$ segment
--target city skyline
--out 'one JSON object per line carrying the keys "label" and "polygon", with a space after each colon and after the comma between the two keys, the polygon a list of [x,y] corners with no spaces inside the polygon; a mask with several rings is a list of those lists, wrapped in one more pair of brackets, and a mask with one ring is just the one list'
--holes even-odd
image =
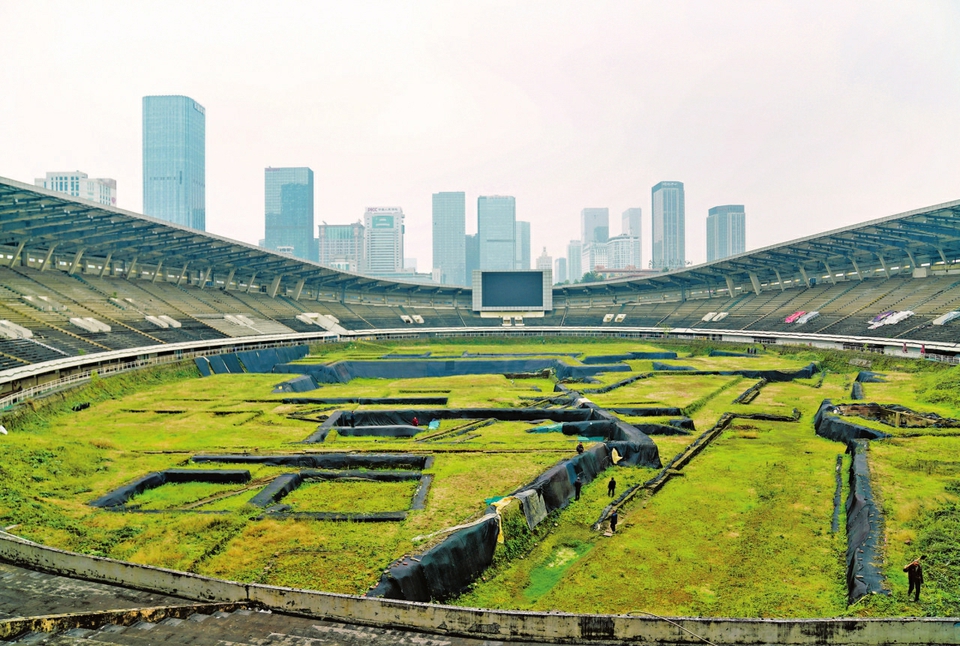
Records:
{"label": "city skyline", "polygon": [[[686,183],[687,261],[706,261],[706,213],[715,204],[745,203],[752,212],[748,249],[955,198],[960,164],[948,143],[959,138],[960,44],[951,35],[960,24],[960,8],[949,2],[910,6],[812,3],[629,3],[526,5],[415,4],[414,9],[357,3],[301,5],[297,21],[286,20],[287,12],[239,0],[226,16],[215,7],[184,3],[111,5],[94,1],[83,7],[5,3],[0,11],[1,80],[18,91],[0,106],[3,122],[17,125],[0,134],[0,175],[29,183],[52,169],[82,169],[118,181],[119,207],[143,213],[141,98],[161,94],[187,95],[206,108],[206,230],[254,244],[263,236],[263,168],[269,164],[308,165],[316,174],[316,221],[350,223],[369,205],[402,204],[407,215],[409,254],[431,269],[431,195],[451,187],[473,195],[510,194],[519,200],[517,218],[532,224],[532,249],[546,247],[555,258],[578,233],[577,215],[584,206],[605,205],[616,214],[635,206],[650,209],[646,191],[664,176]],[[475,233],[473,201],[467,200],[466,233]],[[97,70],[97,83],[76,70]],[[642,258],[651,258],[648,228]]]}
{"label": "city skyline", "polygon": [[317,261],[317,250],[314,235],[314,173],[309,167],[287,167],[279,168],[269,167],[264,169],[265,189],[264,225],[265,229],[264,246],[268,249],[292,248],[292,255],[303,260]]}

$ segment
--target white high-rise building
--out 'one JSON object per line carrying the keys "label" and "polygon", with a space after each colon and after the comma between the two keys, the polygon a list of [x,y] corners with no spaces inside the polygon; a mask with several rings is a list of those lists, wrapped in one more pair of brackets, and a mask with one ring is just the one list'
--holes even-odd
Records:
{"label": "white high-rise building", "polygon": [[564,257],[560,257],[555,260],[554,278],[556,283],[561,284],[565,283],[567,280],[567,259]]}
{"label": "white high-rise building", "polygon": [[465,192],[439,192],[432,195],[432,220],[433,230],[432,241],[433,253],[432,257],[433,269],[437,277],[435,281],[444,284],[467,285],[465,239]]}
{"label": "white high-rise building", "polygon": [[664,269],[671,270],[685,267],[685,198],[683,182],[663,181],[654,186],[652,190],[652,267],[659,270]]}
{"label": "white high-rise building", "polygon": [[553,261],[551,256],[547,254],[546,246],[544,247],[541,256],[537,257],[535,269],[539,270],[543,270],[545,271],[552,270],[553,265]]}
{"label": "white high-rise building", "polygon": [[580,240],[571,240],[567,246],[568,276],[568,280],[572,283],[578,281],[583,275],[581,260],[582,250],[582,244]]}
{"label": "white high-rise building", "polygon": [[611,269],[626,269],[631,268],[640,269],[640,241],[639,237],[635,237],[624,234],[609,239],[606,244],[606,268]]}
{"label": "white high-rise building", "polygon": [[404,248],[403,244],[404,224],[404,213],[400,207],[371,207],[366,209],[364,217],[364,273],[372,275],[382,275],[402,272],[404,268]]}
{"label": "white high-rise building", "polygon": [[745,214],[743,205],[725,205],[710,208],[708,212],[707,225],[707,261],[710,262],[745,252]]}
{"label": "white high-rise building", "polygon": [[599,242],[583,245],[581,252],[581,268],[584,274],[595,271],[598,267],[602,268],[607,267],[607,247],[606,242]]}
{"label": "white high-rise building", "polygon": [[110,206],[116,207],[116,180],[108,178],[89,178],[87,174],[80,171],[70,172],[47,172],[45,178],[35,178],[35,185],[49,190],[67,194],[72,196]]}

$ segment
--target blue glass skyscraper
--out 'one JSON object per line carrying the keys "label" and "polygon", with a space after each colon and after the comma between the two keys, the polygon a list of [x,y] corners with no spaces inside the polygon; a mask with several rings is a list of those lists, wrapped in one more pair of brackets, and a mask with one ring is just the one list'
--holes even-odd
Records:
{"label": "blue glass skyscraper", "polygon": [[198,103],[187,96],[146,96],[142,103],[143,125],[143,210],[144,214],[177,224],[205,231],[205,109]]}
{"label": "blue glass skyscraper", "polygon": [[316,261],[316,247],[313,236],[314,220],[314,172],[308,167],[276,168],[265,168],[265,247],[271,250],[290,253],[295,257],[305,260]]}
{"label": "blue glass skyscraper", "polygon": [[478,201],[478,229],[480,270],[514,270],[516,263],[515,257],[516,215],[515,198],[511,196],[479,196]]}
{"label": "blue glass skyscraper", "polygon": [[707,225],[707,261],[710,262],[745,252],[745,213],[743,205],[725,205],[710,208],[708,212]]}
{"label": "blue glass skyscraper", "polygon": [[654,186],[652,190],[652,268],[672,270],[685,267],[685,199],[683,182],[663,181]]}
{"label": "blue glass skyscraper", "polygon": [[443,284],[467,285],[465,267],[466,260],[465,241],[465,192],[439,192],[432,195],[433,253],[433,270],[439,272],[439,282]]}

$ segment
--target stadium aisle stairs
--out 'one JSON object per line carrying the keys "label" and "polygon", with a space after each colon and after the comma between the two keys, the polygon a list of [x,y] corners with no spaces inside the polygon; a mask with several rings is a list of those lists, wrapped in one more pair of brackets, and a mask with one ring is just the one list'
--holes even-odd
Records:
{"label": "stadium aisle stairs", "polygon": [[866,287],[867,280],[861,289],[850,293],[851,299],[838,299],[835,311],[822,316],[821,318],[811,322],[814,328],[808,331],[825,334],[845,334],[861,336],[867,335],[868,320],[878,313],[887,309],[907,296],[908,292],[899,293],[904,284],[900,278],[885,279],[870,287]]}
{"label": "stadium aisle stairs", "polygon": [[767,299],[761,303],[752,311],[742,316],[748,321],[737,329],[747,330],[766,329],[764,326],[778,317],[782,319],[787,315],[779,316],[780,312],[789,309],[791,314],[794,310],[794,304],[797,300],[805,298],[809,289],[791,288],[782,292],[778,290]]}
{"label": "stadium aisle stairs", "polygon": [[33,331],[37,341],[63,352],[66,355],[73,356],[88,353],[94,353],[112,349],[78,335],[66,328],[68,317],[61,313],[40,311],[23,302],[18,293],[0,282],[0,319],[5,319]]}
{"label": "stadium aisle stairs", "polygon": [[[146,281],[128,281],[129,286],[138,290],[155,302],[162,303],[165,311],[163,313],[175,319],[183,326],[175,331],[183,335],[189,335],[192,340],[208,340],[224,338],[224,335],[208,325],[184,309],[183,301],[165,298],[167,294],[162,282],[155,283]],[[161,330],[155,334],[160,335]]]}

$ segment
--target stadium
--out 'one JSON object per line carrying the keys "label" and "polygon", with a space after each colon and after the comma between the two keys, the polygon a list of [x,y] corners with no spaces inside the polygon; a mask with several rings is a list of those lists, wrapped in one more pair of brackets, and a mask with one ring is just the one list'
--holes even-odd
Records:
{"label": "stadium", "polygon": [[[485,640],[560,643],[958,643],[955,589],[913,621],[884,600],[904,593],[890,574],[924,535],[891,513],[897,490],[876,481],[878,472],[901,485],[917,469],[931,480],[914,494],[934,498],[941,507],[914,512],[955,517],[957,450],[952,400],[918,397],[912,382],[949,374],[960,350],[960,201],[934,205],[655,276],[551,287],[549,272],[475,276],[473,288],[405,283],[347,273],[157,220],[0,178],[0,409],[10,451],[0,474],[33,478],[46,496],[8,495],[0,503],[7,530],[0,537],[7,598],[40,576],[49,590],[77,590],[74,610],[49,613],[41,590],[20,617],[0,617],[1,639],[71,638],[136,644],[168,629],[167,641],[261,643],[283,627],[302,641],[480,643]],[[804,500],[806,486],[768,482],[779,515],[789,499],[804,509],[758,529],[759,552],[743,552],[743,560],[775,564],[813,539],[823,550],[789,566],[801,571],[832,563],[818,578],[781,581],[770,597],[801,589],[789,610],[768,601],[731,611],[706,582],[729,554],[705,555],[715,536],[689,548],[710,570],[680,564],[687,551],[674,548],[670,567],[691,567],[676,601],[613,603],[585,579],[652,558],[606,548],[630,530],[649,546],[678,507],[706,491],[722,471],[775,469],[785,481],[816,482],[817,502]],[[89,473],[64,462],[56,469],[39,457],[46,431],[69,431],[97,450],[125,452],[122,442],[139,445],[126,462],[108,459]],[[581,562],[526,607],[497,596],[549,549]],[[164,553],[181,536],[221,531],[194,561],[170,561]],[[790,535],[815,504],[826,504],[840,529]],[[339,557],[276,547],[289,532],[338,546]],[[195,439],[206,418],[230,421],[236,439]],[[309,573],[323,558],[342,589],[313,590]],[[269,564],[236,565],[258,540],[277,550]],[[784,442],[758,463],[736,461],[780,431]],[[913,463],[897,466],[889,445],[912,440]],[[333,486],[350,486],[345,507],[324,507]],[[199,493],[171,502],[157,493],[181,487],[195,484]],[[230,505],[240,490],[256,494],[257,511]],[[100,431],[101,416],[129,426],[115,436]],[[116,552],[92,539],[108,530],[119,536]],[[504,299],[512,281],[525,281],[521,300]],[[746,528],[720,528],[742,549]],[[54,508],[90,524],[56,523]],[[109,382],[138,376],[145,382],[112,390]],[[958,570],[942,556],[943,587]],[[258,436],[245,436],[243,419],[259,421]],[[325,540],[309,533],[311,525],[334,528]],[[777,571],[754,564],[755,575],[778,579]],[[308,480],[327,487],[303,498]],[[579,600],[568,608],[555,600],[575,593]],[[410,532],[385,543],[398,523]],[[72,491],[43,483],[63,477]],[[360,504],[383,495],[382,507]],[[161,547],[143,551],[151,535]],[[700,463],[717,470],[696,475]]]}

